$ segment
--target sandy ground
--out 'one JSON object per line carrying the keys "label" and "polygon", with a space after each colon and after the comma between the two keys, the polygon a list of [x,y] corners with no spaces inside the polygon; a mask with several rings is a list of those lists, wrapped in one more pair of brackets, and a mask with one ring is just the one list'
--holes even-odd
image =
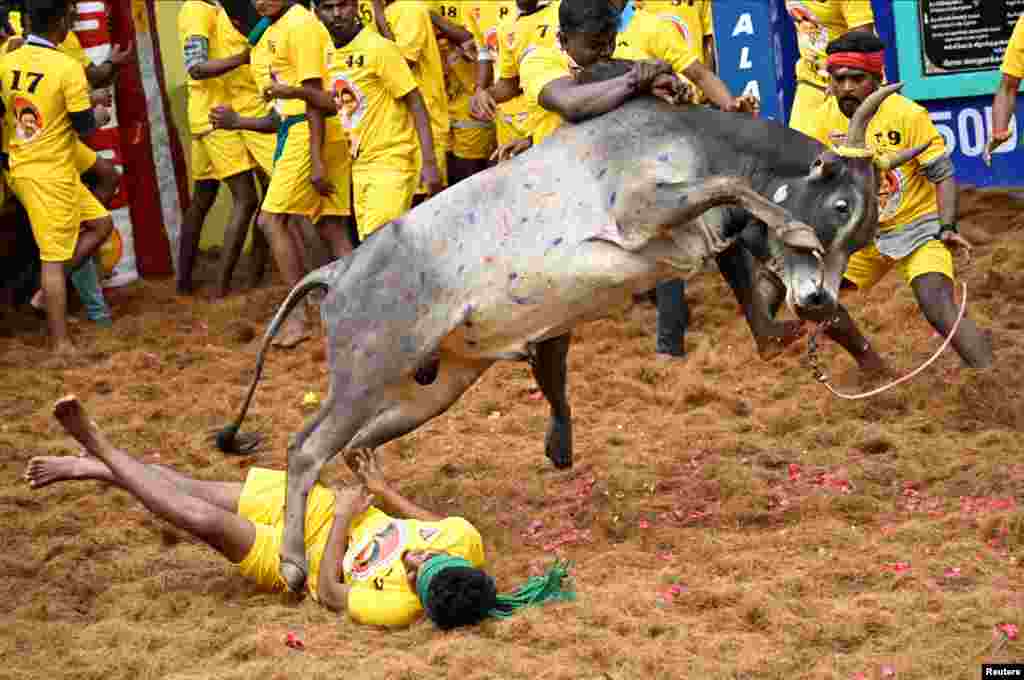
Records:
{"label": "sandy ground", "polygon": [[[51,416],[53,400],[70,391],[79,394],[118,446],[205,479],[241,480],[250,464],[283,468],[286,440],[308,414],[303,394],[327,390],[322,340],[271,355],[245,429],[267,435],[265,450],[250,458],[224,457],[207,442],[205,432],[230,420],[244,393],[262,331],[286,291],[278,285],[236,295],[221,303],[175,298],[171,281],[146,281],[117,294],[113,330],[78,323],[72,329],[83,352],[80,365],[62,369],[47,358],[43,323],[4,309],[0,333],[0,678],[536,678],[975,678],[983,661],[1024,659],[1014,625],[1023,625],[1024,405],[1019,394],[1024,345],[1024,206],[1001,195],[965,195],[962,230],[978,245],[973,263],[963,269],[972,316],[993,333],[998,368],[987,372],[964,371],[950,352],[912,383],[865,402],[837,401],[812,379],[802,342],[771,363],[760,362],[731,295],[719,277],[706,274],[688,287],[693,319],[685,364],[654,362],[654,309],[647,305],[580,329],[569,359],[577,460],[573,471],[555,472],[542,453],[547,407],[530,396],[533,383],[526,364],[498,364],[445,415],[380,451],[387,471],[403,491],[440,512],[466,516],[482,530],[499,587],[514,585],[558,555],[573,559],[578,602],[542,608],[471,630],[441,634],[425,621],[397,633],[361,627],[304,601],[257,593],[215,552],[149,515],[131,496],[95,482],[71,482],[33,491],[20,479],[29,457],[78,453]],[[915,367],[940,343],[895,272],[874,290],[849,300],[851,311],[884,354],[902,371]],[[839,386],[853,390],[866,385],[835,346],[825,345],[822,357]],[[347,472],[337,463],[328,466],[324,481],[343,484]],[[289,631],[302,637],[303,652],[284,645]]]}

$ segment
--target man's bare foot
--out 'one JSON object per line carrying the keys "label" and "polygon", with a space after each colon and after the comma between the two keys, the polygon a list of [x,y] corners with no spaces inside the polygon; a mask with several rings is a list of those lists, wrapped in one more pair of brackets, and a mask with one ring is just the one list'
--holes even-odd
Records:
{"label": "man's bare foot", "polygon": [[303,316],[302,310],[293,310],[292,314],[283,324],[279,334],[271,344],[274,347],[287,348],[292,348],[310,338],[312,334],[309,324]]}
{"label": "man's bare foot", "polygon": [[782,354],[792,344],[806,334],[801,321],[789,320],[776,324],[777,329],[770,333],[755,338],[758,353],[760,358],[765,361],[771,360]]}
{"label": "man's bare foot", "polygon": [[40,456],[31,458],[24,473],[24,478],[33,489],[40,489],[56,482],[93,479],[112,479],[109,468],[101,461],[95,457],[65,456]]}
{"label": "man's bare foot", "polygon": [[103,460],[111,447],[94,422],[90,420],[84,408],[75,395],[69,395],[58,400],[54,406],[54,415],[68,433],[73,437],[91,454]]}

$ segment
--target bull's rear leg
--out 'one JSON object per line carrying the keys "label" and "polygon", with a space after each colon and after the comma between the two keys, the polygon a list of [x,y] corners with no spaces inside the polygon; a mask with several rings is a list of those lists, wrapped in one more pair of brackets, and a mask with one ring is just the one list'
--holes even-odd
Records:
{"label": "bull's rear leg", "polygon": [[536,343],[531,361],[531,366],[536,380],[551,407],[551,416],[545,440],[545,453],[558,470],[572,467],[573,462],[571,413],[567,398],[566,382],[567,368],[567,355],[571,342],[571,333]]}

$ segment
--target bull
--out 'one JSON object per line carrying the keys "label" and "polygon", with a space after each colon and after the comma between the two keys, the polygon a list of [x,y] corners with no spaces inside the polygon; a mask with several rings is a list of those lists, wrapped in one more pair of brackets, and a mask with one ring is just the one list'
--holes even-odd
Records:
{"label": "bull", "polygon": [[[289,443],[287,496],[280,574],[292,590],[302,590],[307,574],[303,537],[307,496],[323,466],[339,452],[378,447],[443,413],[497,360],[528,360],[552,410],[545,451],[558,468],[572,464],[571,416],[566,396],[566,355],[573,326],[606,316],[664,278],[692,276],[742,241],[786,291],[786,302],[801,319],[822,320],[836,313],[840,279],[851,253],[869,243],[877,231],[878,160],[865,149],[865,128],[883,99],[900,87],[886,87],[865,101],[852,121],[843,155],[777,123],[693,106],[675,106],[653,98],[634,99],[616,110],[581,124],[567,126],[525,154],[461,182],[378,230],[351,256],[311,272],[290,293],[266,330],[253,378],[237,419],[216,435],[220,450],[244,454],[259,438],[238,433],[258,383],[268,344],[288,314],[310,290],[327,289],[321,306],[330,370],[328,398]],[[740,268],[732,272],[733,284],[747,293],[754,280]],[[888,159],[891,168],[913,156]]]}

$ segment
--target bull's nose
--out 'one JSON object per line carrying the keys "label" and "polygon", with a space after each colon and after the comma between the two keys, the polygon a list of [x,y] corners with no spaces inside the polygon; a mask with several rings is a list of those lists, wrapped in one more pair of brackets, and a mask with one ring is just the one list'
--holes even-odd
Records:
{"label": "bull's nose", "polygon": [[837,300],[825,289],[811,283],[807,282],[797,288],[795,299],[797,310],[801,317],[810,320],[816,320],[818,316],[825,317],[831,315],[835,310]]}

